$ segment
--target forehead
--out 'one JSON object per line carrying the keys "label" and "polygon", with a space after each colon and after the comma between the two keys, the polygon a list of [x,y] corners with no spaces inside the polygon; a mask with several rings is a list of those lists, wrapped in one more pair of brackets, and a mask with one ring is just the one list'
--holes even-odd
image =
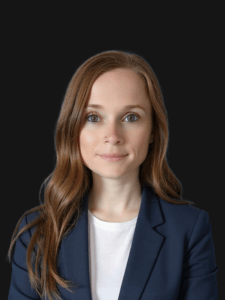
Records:
{"label": "forehead", "polygon": [[90,98],[101,98],[101,96],[113,98],[119,97],[124,98],[124,97],[129,98],[135,98],[140,97],[147,96],[145,83],[141,76],[135,72],[131,70],[123,69],[114,69],[116,70],[109,71],[101,75],[97,78],[93,84],[91,91]]}

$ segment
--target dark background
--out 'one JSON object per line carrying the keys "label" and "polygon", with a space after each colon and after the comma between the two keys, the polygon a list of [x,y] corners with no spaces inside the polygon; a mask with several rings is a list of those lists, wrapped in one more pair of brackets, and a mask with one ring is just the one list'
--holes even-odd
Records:
{"label": "dark background", "polygon": [[224,79],[224,66],[222,44],[222,21],[221,9],[217,4],[200,6],[164,4],[157,8],[144,6],[136,3],[137,7],[130,4],[124,8],[115,2],[109,3],[109,7],[99,4],[87,4],[83,6],[50,5],[40,7],[32,2],[12,4],[2,10],[2,73],[4,78],[2,82],[1,116],[2,148],[2,194],[3,212],[1,220],[4,237],[2,266],[4,274],[4,292],[7,296],[10,285],[11,267],[6,258],[13,232],[19,219],[25,211],[39,205],[39,189],[45,178],[52,172],[55,165],[56,155],[54,148],[54,131],[68,83],[78,67],[90,57],[102,51],[111,50],[131,51],[145,58],[155,72],[161,87],[169,120],[169,143],[167,155],[168,164],[181,183],[183,190],[183,198],[195,202],[200,209],[206,210],[209,214],[215,248],[216,260],[219,270],[217,277],[219,288],[223,275],[223,259],[221,241],[224,235],[222,228],[223,224],[224,180],[224,122],[224,94],[222,90]]}

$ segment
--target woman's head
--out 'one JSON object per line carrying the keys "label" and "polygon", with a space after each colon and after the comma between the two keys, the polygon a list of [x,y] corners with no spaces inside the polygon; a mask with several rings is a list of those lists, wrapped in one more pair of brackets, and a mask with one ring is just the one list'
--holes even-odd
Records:
{"label": "woman's head", "polygon": [[[58,122],[56,137],[56,146],[58,149],[58,156],[68,154],[71,163],[80,156],[80,160],[84,164],[86,173],[91,177],[89,170],[98,172],[102,172],[107,176],[119,176],[133,169],[139,172],[141,183],[143,186],[145,180],[139,171],[139,167],[147,158],[148,179],[150,175],[150,160],[153,153],[157,151],[158,163],[160,163],[160,157],[164,154],[167,146],[168,136],[166,114],[159,85],[155,75],[148,63],[142,58],[135,54],[118,51],[106,51],[91,57],[80,66],[72,78],[68,86]],[[118,153],[129,154],[126,158],[121,161],[110,166],[111,173],[107,173],[106,161],[102,160],[99,155],[106,153]],[[145,108],[142,110],[137,108],[131,109],[122,109],[127,105],[133,105],[137,104]],[[91,104],[98,104],[104,106],[104,109],[99,109],[87,106]],[[94,116],[86,118],[87,113],[95,112]],[[138,119],[134,114],[141,116]]]}

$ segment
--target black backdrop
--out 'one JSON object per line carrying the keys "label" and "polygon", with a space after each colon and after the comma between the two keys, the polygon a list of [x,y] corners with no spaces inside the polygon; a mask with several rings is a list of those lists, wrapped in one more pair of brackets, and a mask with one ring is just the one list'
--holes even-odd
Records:
{"label": "black backdrop", "polygon": [[[167,158],[170,167],[182,184],[184,198],[195,202],[199,208],[206,210],[209,214],[216,254],[217,266],[222,270],[221,222],[222,213],[224,177],[221,171],[224,162],[222,153],[224,153],[223,140],[224,97],[220,88],[224,80],[222,69],[222,36],[220,10],[218,6],[190,7],[163,7],[146,11],[147,7],[129,8],[131,13],[118,7],[118,11],[110,5],[110,9],[104,8],[104,15],[95,7],[76,8],[56,6],[42,7],[19,3],[6,8],[3,14],[4,20],[2,30],[2,69],[3,73],[1,106],[2,158],[2,201],[3,205],[1,222],[4,236],[2,267],[4,271],[4,289],[1,294],[8,294],[11,275],[11,265],[7,262],[6,257],[13,231],[19,219],[25,211],[39,205],[39,190],[43,181],[52,171],[56,161],[53,136],[60,109],[67,86],[76,69],[91,56],[106,50],[116,50],[133,51],[146,59],[153,69],[161,86],[169,121],[169,144]],[[217,276],[219,285],[220,271]]]}

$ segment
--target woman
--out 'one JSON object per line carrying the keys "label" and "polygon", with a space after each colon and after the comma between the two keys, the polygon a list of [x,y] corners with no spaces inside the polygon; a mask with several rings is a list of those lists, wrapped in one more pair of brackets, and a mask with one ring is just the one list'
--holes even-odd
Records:
{"label": "woman", "polygon": [[168,143],[168,127],[167,116],[159,84],[155,75],[148,63],[141,57],[133,53],[118,51],[107,51],[98,54],[85,61],[77,70],[69,83],[61,109],[56,129],[55,139],[57,162],[54,170],[46,180],[42,190],[43,204],[25,212],[18,222],[12,237],[8,255],[9,259],[13,244],[16,242],[15,252],[12,261],[12,272],[9,299],[88,299],[118,299],[122,300],[151,299],[199,299],[218,299],[215,254],[208,212],[193,206],[194,202],[181,199],[181,184],[169,168],[166,159],[166,154]]}

